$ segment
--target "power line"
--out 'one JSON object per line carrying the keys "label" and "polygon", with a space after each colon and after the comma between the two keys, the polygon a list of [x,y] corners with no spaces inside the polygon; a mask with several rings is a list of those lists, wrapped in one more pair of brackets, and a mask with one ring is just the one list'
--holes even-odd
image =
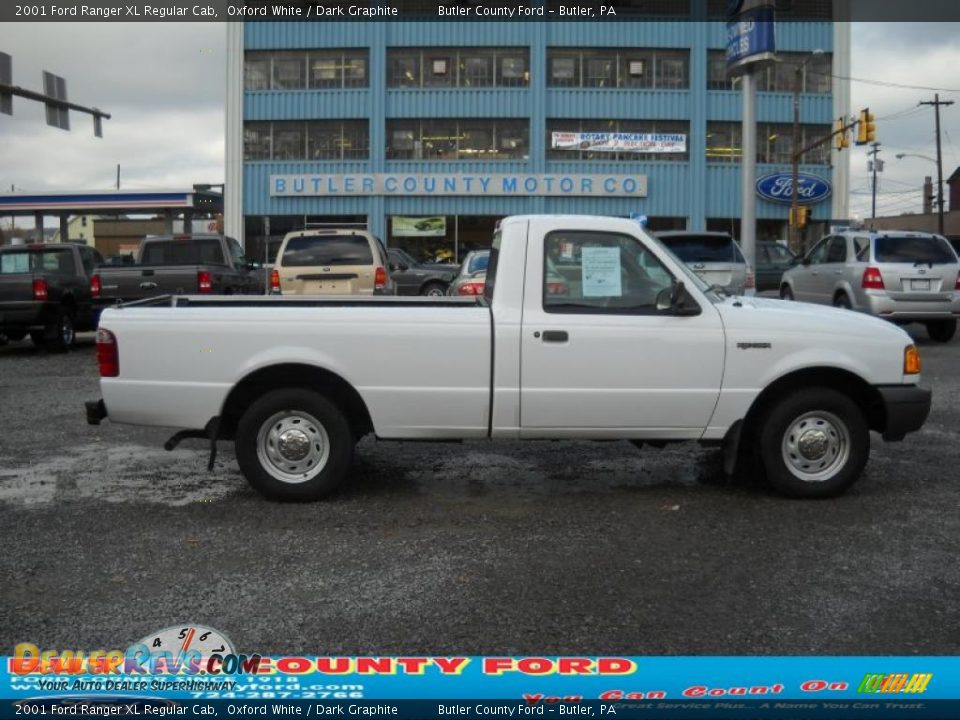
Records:
{"label": "power line", "polygon": [[814,70],[810,70],[811,73],[822,75],[837,79],[863,83],[886,87],[916,90],[921,90],[939,92],[955,92],[960,93],[960,89],[952,88],[942,88],[926,86],[910,85],[885,81],[838,75]]}

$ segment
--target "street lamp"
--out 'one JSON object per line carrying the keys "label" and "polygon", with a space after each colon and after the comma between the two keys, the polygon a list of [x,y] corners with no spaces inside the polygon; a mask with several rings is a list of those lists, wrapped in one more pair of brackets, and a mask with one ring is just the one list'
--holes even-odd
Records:
{"label": "street lamp", "polygon": [[791,243],[791,250],[798,251],[800,245],[799,228],[797,223],[799,203],[799,193],[800,131],[800,99],[802,76],[804,68],[812,59],[823,55],[824,51],[818,48],[812,51],[795,69],[794,82],[793,115],[793,142],[792,165],[791,210],[790,216],[794,220],[790,227]]}
{"label": "street lamp", "polygon": [[[938,182],[937,206],[938,210],[938,226],[940,234],[943,234],[944,225],[943,214],[943,189],[942,182]],[[935,159],[922,154],[908,153],[900,153],[895,156],[898,160],[907,157],[915,157],[924,159],[933,163],[938,166],[938,176],[942,179],[942,173],[940,170],[940,163]],[[924,195],[925,195],[924,206],[925,210],[927,206],[927,189],[928,183],[925,181]]]}

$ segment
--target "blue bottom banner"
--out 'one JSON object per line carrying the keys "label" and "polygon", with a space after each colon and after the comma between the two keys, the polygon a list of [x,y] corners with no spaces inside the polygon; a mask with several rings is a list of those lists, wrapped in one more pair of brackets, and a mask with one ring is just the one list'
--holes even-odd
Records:
{"label": "blue bottom banner", "polygon": [[604,717],[619,718],[960,718],[960,657],[644,657],[640,656],[526,657],[430,656],[362,657],[274,656],[186,650],[190,644],[184,639],[177,652],[151,651],[141,644],[124,650],[83,651],[47,650],[25,643],[0,663],[0,718],[39,716],[148,716],[256,717],[260,716],[442,718]]}

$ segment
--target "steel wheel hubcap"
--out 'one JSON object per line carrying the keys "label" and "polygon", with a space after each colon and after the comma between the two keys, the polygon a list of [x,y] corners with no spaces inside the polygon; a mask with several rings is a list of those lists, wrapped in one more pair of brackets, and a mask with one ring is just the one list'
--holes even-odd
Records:
{"label": "steel wheel hubcap", "polygon": [[68,345],[72,342],[73,336],[73,329],[72,324],[69,318],[64,317],[61,324],[61,334],[63,342]]}
{"label": "steel wheel hubcap", "polygon": [[850,455],[851,442],[849,432],[845,424],[834,414],[824,411],[814,411],[803,414],[791,423],[784,434],[781,447],[783,461],[788,470],[796,477],[807,482],[821,482],[831,479],[845,466]]}
{"label": "steel wheel hubcap", "polygon": [[283,482],[295,484],[308,481],[320,473],[328,462],[330,450],[329,437],[323,425],[309,413],[297,410],[287,410],[276,413],[262,424],[257,439],[258,458],[263,468],[273,477]]}

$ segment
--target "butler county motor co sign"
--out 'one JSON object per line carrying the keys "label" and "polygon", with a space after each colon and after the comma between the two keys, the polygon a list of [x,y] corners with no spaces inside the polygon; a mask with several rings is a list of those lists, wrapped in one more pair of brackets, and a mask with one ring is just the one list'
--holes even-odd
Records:
{"label": "butler county motor co sign", "polygon": [[302,174],[270,176],[270,195],[286,197],[295,196],[430,196],[568,196],[647,197],[647,177],[642,175],[578,174],[424,174],[386,173],[382,174]]}

